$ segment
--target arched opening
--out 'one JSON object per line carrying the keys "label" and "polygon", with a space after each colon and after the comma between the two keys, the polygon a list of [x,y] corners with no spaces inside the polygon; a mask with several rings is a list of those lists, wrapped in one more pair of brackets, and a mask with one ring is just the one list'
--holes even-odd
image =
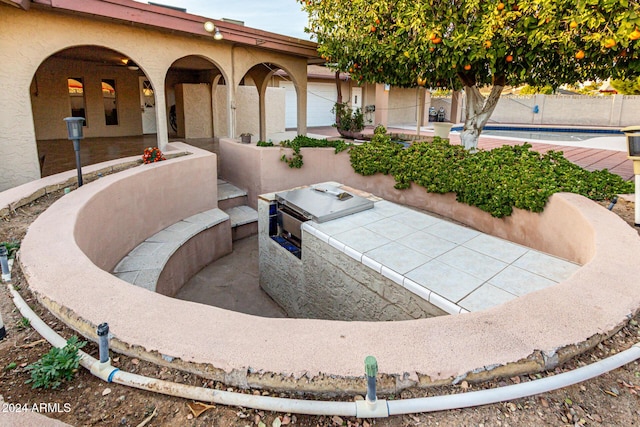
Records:
{"label": "arched opening", "polygon": [[141,154],[145,146],[156,145],[155,111],[148,112],[146,107],[155,105],[155,95],[151,84],[142,70],[128,56],[117,51],[99,46],[75,46],[60,51],[50,56],[40,64],[32,79],[30,93],[35,131],[42,177],[75,168],[75,156],[63,119],[71,116],[85,118],[83,131],[85,139],[81,141],[81,157],[83,165],[92,164],[123,157]]}
{"label": "arched opening", "polygon": [[225,77],[219,67],[207,58],[195,55],[189,55],[176,60],[168,70],[165,80],[166,108],[168,127],[168,135],[170,139],[212,139],[229,134],[228,129],[228,90]]}
{"label": "arched opening", "polygon": [[[298,97],[295,88],[292,93],[288,93],[285,87],[281,86],[280,81],[285,80],[291,82],[289,75],[280,65],[266,62],[252,66],[245,74],[239,83],[237,90],[237,105],[236,134],[250,133],[263,140],[274,139],[281,139],[287,128],[287,112],[289,108],[297,109]],[[292,134],[296,134],[297,122],[297,117],[294,113],[293,119],[295,122],[292,126]]]}

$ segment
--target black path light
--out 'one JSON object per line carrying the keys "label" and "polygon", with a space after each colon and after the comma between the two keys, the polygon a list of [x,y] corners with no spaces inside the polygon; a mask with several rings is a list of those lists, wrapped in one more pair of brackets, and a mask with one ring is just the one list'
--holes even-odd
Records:
{"label": "black path light", "polygon": [[633,161],[635,180],[635,220],[634,222],[636,226],[640,226],[640,151],[640,126],[632,126],[621,129],[625,134],[627,139],[628,157]]}
{"label": "black path light", "polygon": [[82,117],[68,117],[63,119],[67,125],[68,135],[68,139],[73,141],[74,148],[76,160],[77,173],[78,177],[78,187],[83,185],[80,156],[80,140],[84,138],[83,133],[83,123],[86,119]]}

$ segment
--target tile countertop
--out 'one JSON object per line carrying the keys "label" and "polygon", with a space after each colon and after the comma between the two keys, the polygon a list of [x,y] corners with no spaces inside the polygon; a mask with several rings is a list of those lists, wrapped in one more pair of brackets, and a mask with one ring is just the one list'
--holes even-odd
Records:
{"label": "tile countertop", "polygon": [[377,200],[372,209],[323,223],[308,221],[302,224],[303,230],[313,235],[449,313],[453,314],[484,310],[531,292],[551,286],[566,279],[581,267],[577,264],[498,238],[477,231],[388,201]]}

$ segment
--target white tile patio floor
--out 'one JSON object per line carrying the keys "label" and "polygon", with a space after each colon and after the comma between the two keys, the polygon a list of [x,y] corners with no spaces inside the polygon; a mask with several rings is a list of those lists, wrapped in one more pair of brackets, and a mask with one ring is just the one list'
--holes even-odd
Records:
{"label": "white tile patio floor", "polygon": [[428,300],[451,314],[483,310],[503,303],[531,292],[551,286],[566,279],[579,269],[579,265],[505,240],[490,236],[469,228],[387,201],[377,201],[372,209],[324,223],[305,222],[303,229],[360,262],[378,271],[395,282]]}

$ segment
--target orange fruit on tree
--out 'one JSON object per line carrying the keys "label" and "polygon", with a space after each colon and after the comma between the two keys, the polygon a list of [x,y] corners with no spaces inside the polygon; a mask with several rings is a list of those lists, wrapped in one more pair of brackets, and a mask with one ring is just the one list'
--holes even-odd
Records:
{"label": "orange fruit on tree", "polygon": [[467,71],[471,70],[471,65],[469,64],[464,65],[463,69]]}
{"label": "orange fruit on tree", "polygon": [[632,40],[636,40],[640,39],[640,32],[637,28],[629,34],[629,39]]}
{"label": "orange fruit on tree", "polygon": [[371,32],[375,32],[376,31],[376,27],[375,26],[371,26],[370,30]]}
{"label": "orange fruit on tree", "polygon": [[434,52],[435,50],[435,48],[434,47],[430,47],[429,50],[430,52]]}
{"label": "orange fruit on tree", "polygon": [[502,10],[505,8],[505,4],[501,2],[497,4],[497,10],[501,11]]}
{"label": "orange fruit on tree", "polygon": [[436,37],[431,41],[435,44],[438,44],[442,42],[442,39],[440,37]]}
{"label": "orange fruit on tree", "polygon": [[380,24],[380,21],[377,17],[375,21],[376,24]]}
{"label": "orange fruit on tree", "polygon": [[492,43],[490,40],[486,40],[484,43],[484,47],[488,49],[489,48],[491,47]]}
{"label": "orange fruit on tree", "polygon": [[513,57],[512,55],[507,55],[505,59],[506,59],[506,62],[512,62],[514,58]]}
{"label": "orange fruit on tree", "polygon": [[569,25],[569,28],[574,29],[578,27],[578,23],[575,21],[571,21]]}
{"label": "orange fruit on tree", "polygon": [[582,50],[578,50],[580,51],[576,52],[575,57],[577,59],[583,59],[585,56],[585,52]]}
{"label": "orange fruit on tree", "polygon": [[437,36],[436,34],[432,32],[431,34],[430,32],[429,39],[429,40],[433,41]]}
{"label": "orange fruit on tree", "polygon": [[616,41],[613,39],[610,38],[605,40],[604,45],[605,48],[611,48],[616,45]]}

